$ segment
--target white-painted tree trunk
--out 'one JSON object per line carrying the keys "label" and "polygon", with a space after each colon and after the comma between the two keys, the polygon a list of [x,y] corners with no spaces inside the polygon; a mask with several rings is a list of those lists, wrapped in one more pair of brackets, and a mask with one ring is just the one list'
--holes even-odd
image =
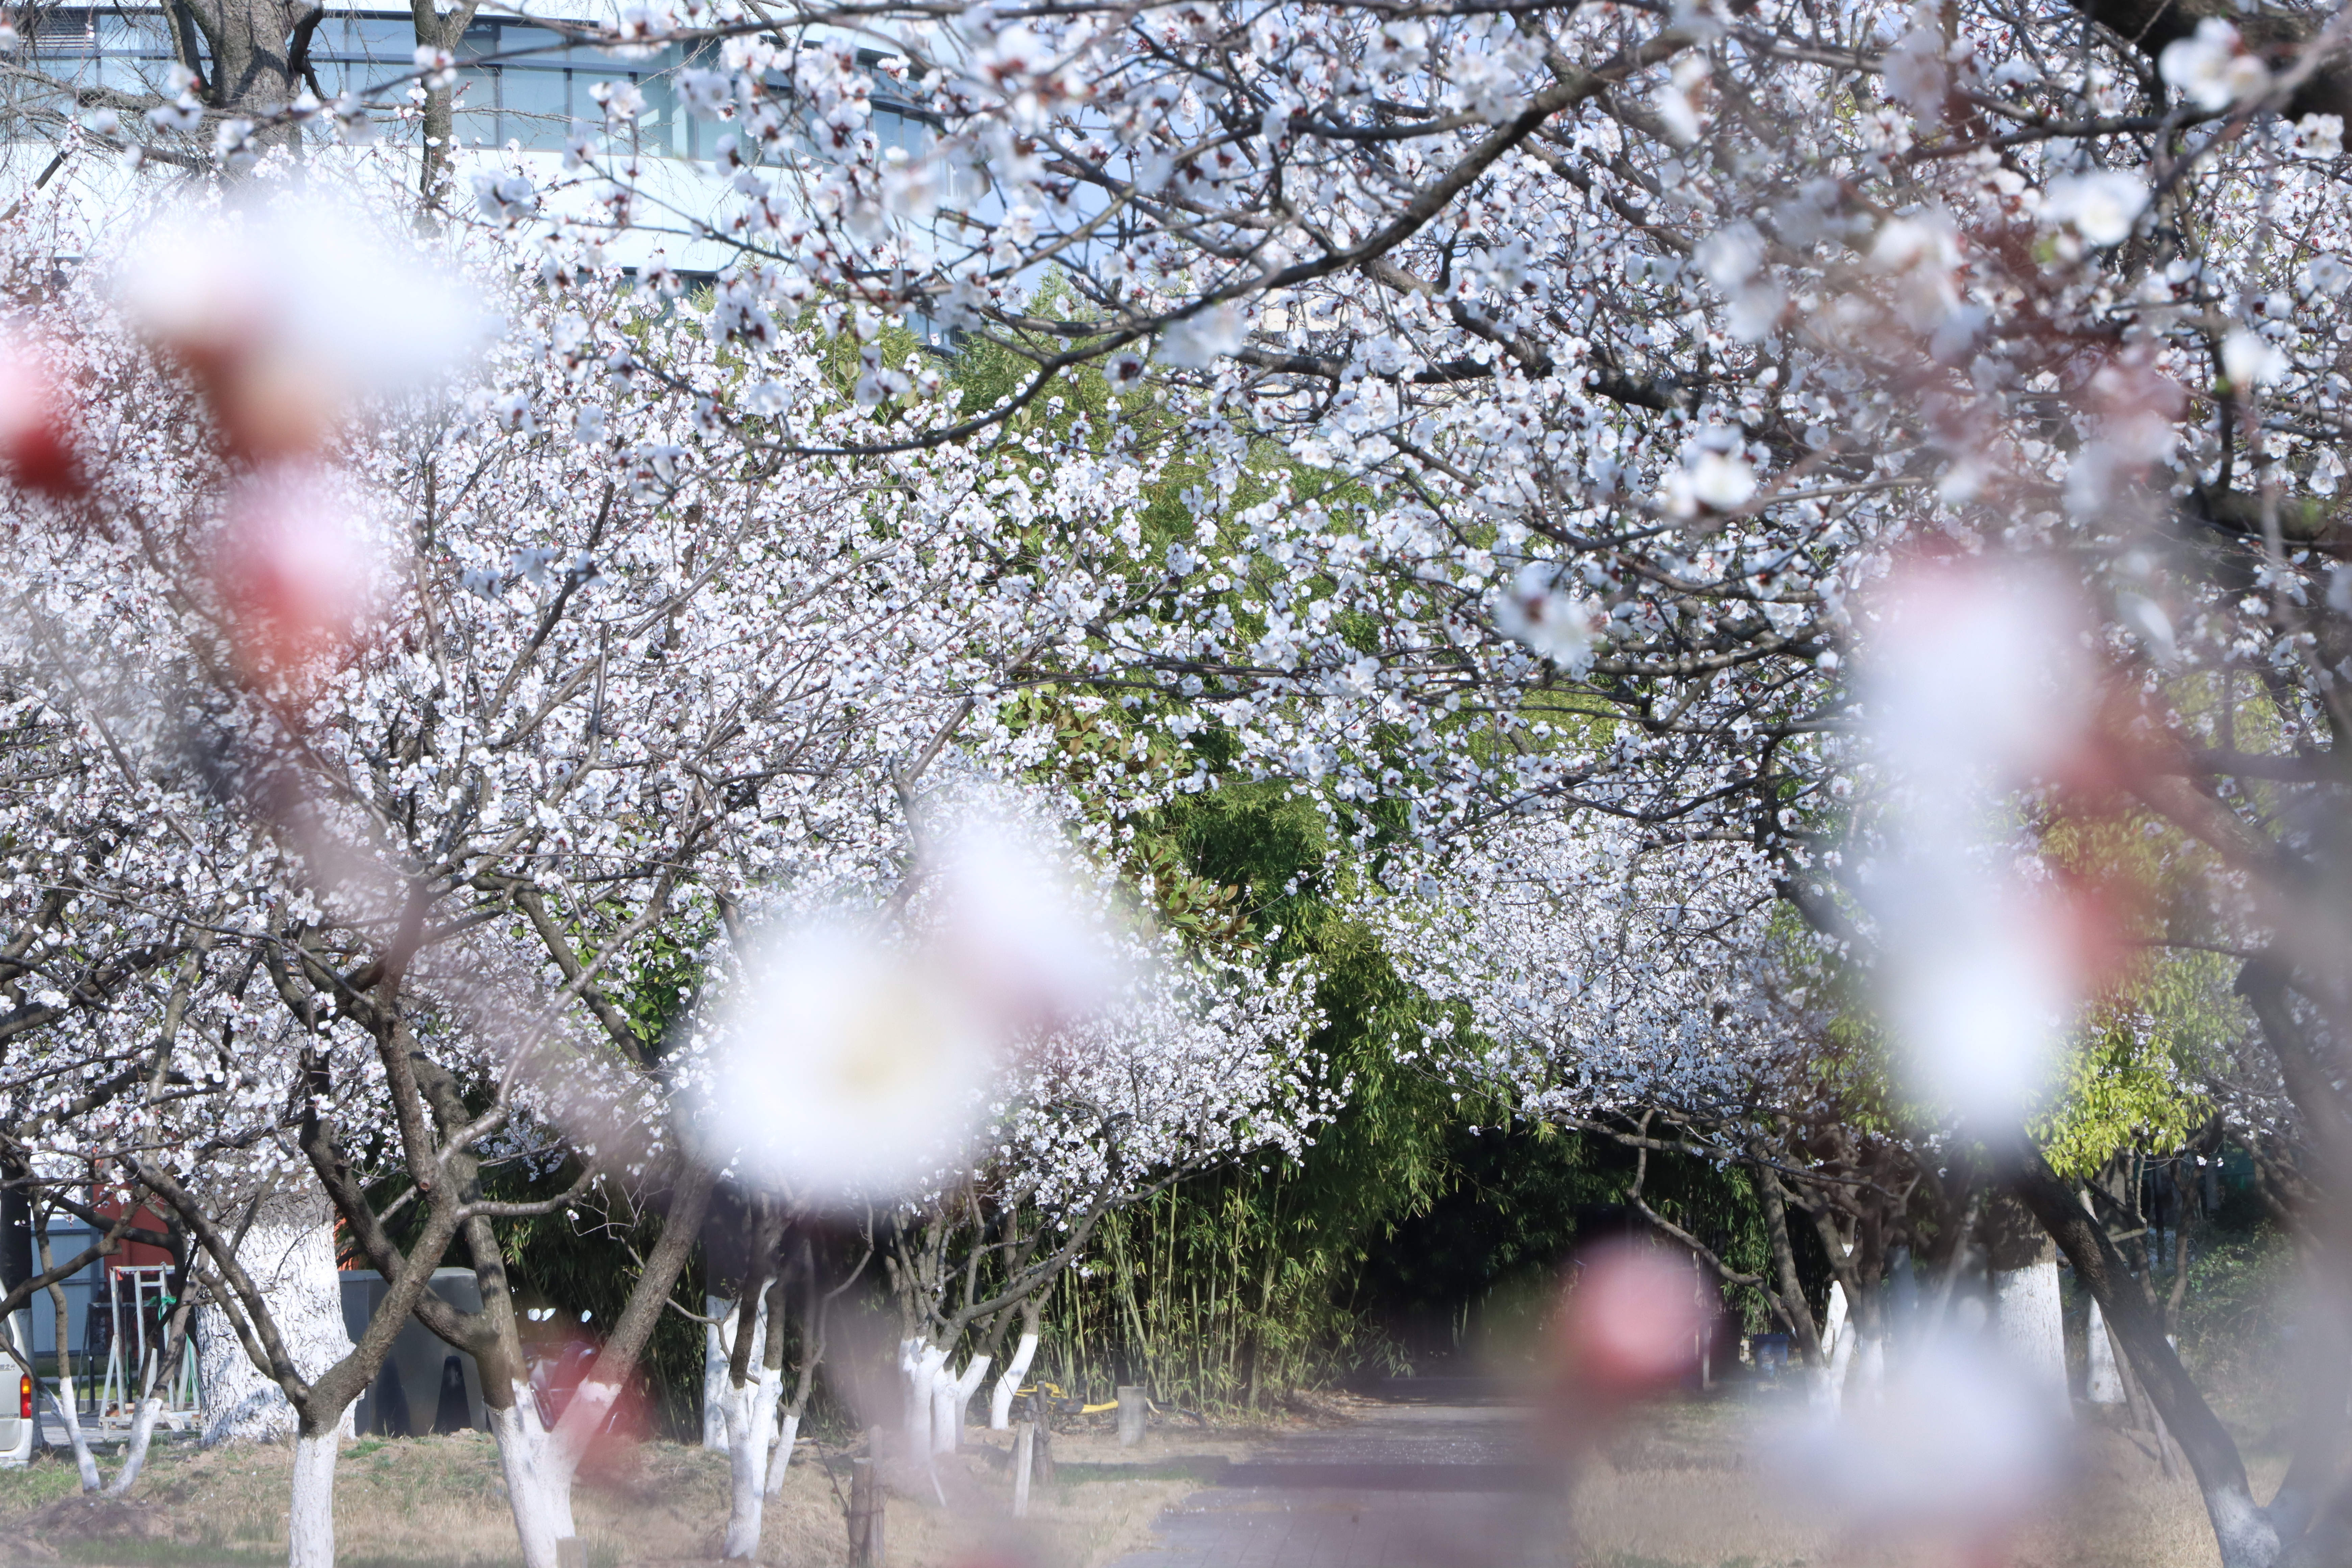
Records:
{"label": "white-painted tree trunk", "polygon": [[[730,1395],[731,1349],[737,1329],[740,1304],[718,1297],[707,1298],[706,1314],[717,1321],[706,1325],[705,1376],[702,1406],[703,1446],[706,1449],[727,1450],[730,1441],[726,1410]],[[768,1311],[764,1291],[755,1310],[751,1331],[755,1367],[759,1366],[758,1349],[764,1342]]]}
{"label": "white-painted tree trunk", "polygon": [[755,1560],[761,1542],[766,1476],[762,1473],[768,1452],[776,1406],[776,1384],[764,1374],[737,1390],[730,1385],[724,1395],[724,1414],[730,1475],[730,1508],[723,1554],[730,1561]]}
{"label": "white-painted tree trunk", "polygon": [[562,1544],[575,1535],[571,1505],[571,1477],[569,1466],[562,1462],[548,1430],[541,1424],[531,1390],[525,1384],[515,1385],[513,1405],[507,1409],[489,1408],[488,1415],[520,1546],[524,1568],[561,1568]]}
{"label": "white-painted tree trunk", "polygon": [[1009,1429],[1012,1405],[1020,1386],[1028,1371],[1039,1342],[1039,1335],[1025,1331],[1021,1336],[1013,1358],[992,1388],[990,1410],[990,1426],[992,1431]]}
{"label": "white-painted tree trunk", "polygon": [[337,1430],[315,1436],[298,1436],[295,1443],[289,1514],[289,1568],[333,1568],[336,1552],[333,1515],[334,1471],[341,1435]]}
{"label": "white-painted tree trunk", "polygon": [[1858,1403],[1865,1407],[1877,1402],[1883,1392],[1885,1381],[1887,1331],[1883,1322],[1878,1332],[1858,1338],[1852,1374],[1844,1394],[1845,1403]]}
{"label": "white-painted tree trunk", "polygon": [[936,1452],[954,1452],[961,1447],[971,1399],[984,1377],[992,1358],[982,1354],[971,1359],[961,1375],[950,1375],[942,1366],[935,1374],[932,1442]]}
{"label": "white-painted tree trunk", "polygon": [[1830,1350],[1827,1367],[1822,1371],[1814,1389],[1813,1403],[1817,1407],[1832,1411],[1841,1410],[1844,1407],[1849,1380],[1855,1358],[1857,1336],[1849,1324],[1842,1323]]}
{"label": "white-painted tree trunk", "polygon": [[77,1391],[74,1379],[65,1368],[67,1358],[61,1353],[58,1386],[52,1397],[53,1407],[59,1412],[76,1463],[81,1489],[86,1494],[98,1492],[101,1487],[95,1460],[79,1420]]}
{"label": "white-painted tree trunk", "polygon": [[105,1489],[109,1497],[125,1496],[136,1482],[152,1443],[152,1433],[166,1402],[163,1394],[158,1391],[142,1399],[135,1409],[131,1430],[118,1475]]}
{"label": "white-painted tree trunk", "polygon": [[[353,1349],[344,1324],[333,1233],[334,1213],[322,1190],[313,1184],[264,1197],[238,1250],[238,1260],[262,1293],[298,1372],[315,1379]],[[251,1363],[223,1309],[210,1304],[197,1310],[194,1324],[201,1394],[200,1431],[203,1447],[239,1440],[283,1441],[295,1432],[297,1416],[281,1388]],[[354,1413],[347,1407],[341,1417],[340,1433],[351,1436]]]}
{"label": "white-painted tree trunk", "polygon": [[906,1405],[903,1423],[912,1443],[919,1426],[920,1429],[920,1448],[928,1452],[929,1407],[928,1383],[919,1371],[922,1348],[920,1341],[910,1338],[900,1342],[898,1365],[906,1399]]}
{"label": "white-painted tree trunk", "polygon": [[1832,1282],[1819,1341],[1825,1363],[1810,1371],[1810,1404],[1818,1410],[1833,1411],[1842,1407],[1845,1379],[1851,1365],[1853,1335],[1848,1331],[1848,1306],[1842,1282]]}
{"label": "white-painted tree trunk", "polygon": [[907,1436],[909,1457],[922,1460],[932,1452],[936,1377],[945,1360],[946,1351],[923,1344],[919,1340],[908,1340],[902,1349],[901,1369],[907,1379]]}
{"label": "white-painted tree trunk", "polygon": [[2042,1390],[2059,1411],[2072,1414],[2065,1363],[2063,1313],[2055,1254],[2021,1268],[1991,1271],[1992,1326],[1996,1337],[2015,1365]]}
{"label": "white-painted tree trunk", "polygon": [[[61,1418],[77,1467],[82,1492],[92,1494],[100,1489],[97,1467],[79,1422],[78,1394],[71,1366],[68,1299],[61,1284],[53,1281],[46,1288],[54,1312],[58,1386],[51,1399]],[[39,1265],[46,1273],[55,1265],[47,1237],[39,1244]]]}
{"label": "white-painted tree trunk", "polygon": [[1885,1305],[1881,1316],[1885,1325],[1885,1338],[1898,1358],[1914,1342],[1919,1332],[1920,1296],[1910,1249],[1899,1247],[1890,1251],[1884,1295]]}
{"label": "white-painted tree trunk", "polygon": [[2217,1541],[2222,1568],[2265,1568],[2278,1558],[2280,1546],[2277,1529],[2241,1483],[2207,1491],[2205,1501]]}
{"label": "white-painted tree trunk", "polygon": [[2126,1394],[2100,1306],[2095,1299],[2089,1301],[2086,1326],[2086,1400],[2093,1405],[2115,1405],[2126,1404]]}
{"label": "white-painted tree trunk", "polygon": [[801,1417],[799,1412],[789,1412],[780,1415],[773,1453],[769,1464],[765,1490],[769,1498],[780,1497],[792,1458]]}
{"label": "white-painted tree trunk", "polygon": [[932,1453],[954,1452],[961,1436],[955,1406],[955,1379],[942,1365],[933,1373],[930,1395],[929,1443]]}
{"label": "white-painted tree trunk", "polygon": [[1849,1316],[1849,1305],[1842,1282],[1832,1281],[1830,1290],[1821,1339],[1822,1350],[1825,1357],[1833,1357],[1844,1334]]}

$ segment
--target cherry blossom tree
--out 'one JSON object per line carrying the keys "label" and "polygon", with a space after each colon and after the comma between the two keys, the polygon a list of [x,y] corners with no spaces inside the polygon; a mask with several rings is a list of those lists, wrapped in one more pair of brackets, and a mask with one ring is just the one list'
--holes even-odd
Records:
{"label": "cherry blossom tree", "polygon": [[[1193,756],[1144,791],[1253,772],[1300,781],[1358,842],[1428,845],[1510,816],[1599,813],[1667,844],[1743,843],[1766,882],[1863,972],[1921,1071],[1984,1046],[2054,1041],[2099,966],[2018,934],[2112,928],[2022,869],[1977,877],[1984,812],[2108,814],[2094,784],[2126,792],[2212,860],[2196,941],[2232,956],[2315,1191],[2332,1192],[2338,912],[2331,815],[2342,594],[2342,37],[2315,14],[2203,6],[1686,7],[1242,9],[1187,2],[1141,7],[640,9],[579,33],[614,47],[705,46],[679,96],[723,130],[732,198],[709,226],[738,247],[698,331],[662,335],[595,265],[597,229],[704,232],[645,178],[625,93],[555,190],[488,170],[476,189],[484,221],[546,240],[527,333],[477,409],[440,404],[453,464],[389,440],[348,477],[434,498],[410,554],[491,590],[418,595],[421,657],[371,642],[330,706],[391,726],[373,752],[256,696],[255,666],[284,652],[226,639],[216,723],[235,779],[299,784],[243,816],[364,853],[433,892],[417,931],[521,921],[586,1037],[627,1058],[597,978],[674,907],[718,923],[738,885],[656,873],[550,906],[539,857],[728,858],[775,878],[836,836],[884,858],[874,811],[954,739],[1001,763],[1036,744],[996,703],[1025,683],[1135,706]],[[621,679],[674,606],[682,648],[709,632],[694,607],[736,586],[749,494],[789,470],[821,540],[905,497],[911,532],[866,541],[825,647],[880,636],[904,657],[805,663],[785,747],[702,728],[674,689]],[[2196,1470],[2231,1568],[2332,1548],[2314,1458],[2269,1506],[2065,1184],[2018,1149],[2011,1182],[2070,1255]],[[893,347],[891,319],[919,313],[1032,369],[983,407]],[[967,439],[1016,427],[1090,363],[1129,400],[1082,440],[984,458]],[[1183,429],[1200,473],[1148,538],[1118,450],[1145,409]],[[612,477],[611,503],[542,521],[518,474],[570,432]],[[1980,681],[1852,683],[1856,662],[1918,673],[1901,628],[1993,600],[1942,657]],[[127,596],[205,608],[206,567],[112,546]],[[331,972],[383,980],[404,904],[373,887]],[[1966,893],[1969,943],[1852,891],[1861,864],[1918,895]],[[1940,754],[1899,731],[1968,697],[1958,786],[1920,792]],[[1918,999],[1969,977],[2015,1003],[2006,1035],[1973,1014],[1940,1029]],[[919,155],[871,133],[877,73],[938,123]],[[455,658],[436,635],[492,650],[467,706],[423,701]],[[700,507],[708,536],[735,542],[721,575],[646,521]],[[805,367],[802,321],[857,363],[845,397]],[[443,784],[442,725],[505,759]],[[686,740],[614,759],[605,711]],[[1882,787],[1895,799],[1884,842],[1847,834]],[[1974,1107],[1993,1136],[2022,1069]],[[667,838],[624,808],[656,798],[680,826]],[[1906,576],[1935,556],[1984,566],[1984,575]],[[653,587],[627,547],[694,592]],[[1076,302],[1039,307],[1047,266]],[[38,416],[17,472],[41,476]],[[497,495],[500,530],[466,520]]]}
{"label": "cherry blossom tree", "polygon": [[[696,1030],[715,1100],[704,1116],[706,1145],[746,1183],[745,1262],[715,1338],[705,1400],[719,1412],[732,1477],[728,1555],[756,1551],[763,1496],[780,1477],[825,1320],[813,1258],[800,1261],[800,1386],[783,1423],[777,1420],[787,1310],[788,1227],[830,1213],[855,1212],[901,1318],[899,1361],[908,1446],[921,1462],[959,1444],[969,1405],[1018,1319],[1024,1332],[994,1405],[999,1425],[1036,1342],[1036,1300],[1086,1252],[1103,1216],[1200,1171],[1266,1147],[1297,1151],[1344,1096],[1304,1042],[1314,1016],[1305,975],[1194,952],[1172,931],[1151,937],[1127,923],[1119,882],[1102,876],[1083,840],[1103,830],[1038,788],[1007,799],[967,776],[947,779],[916,816],[928,847],[891,892],[873,885],[886,920],[844,926],[844,889],[802,886],[759,916],[783,934],[727,944]],[[953,1009],[1002,1043],[968,1065],[942,1059],[922,1020],[935,1008]],[[848,1129],[867,1145],[888,1125],[886,1153],[827,1150]]]}
{"label": "cherry blossom tree", "polygon": [[[993,1148],[976,1170],[904,1217],[891,1235],[885,1262],[905,1323],[919,1407],[910,1394],[909,1428],[919,1445],[945,1450],[958,1444],[968,1403],[1019,1321],[1024,1339],[992,1395],[991,1425],[1001,1426],[1035,1344],[1034,1301],[1087,1253],[1102,1218],[1192,1175],[1272,1148],[1297,1155],[1345,1097],[1304,1043],[1315,1016],[1301,972],[1269,977],[1234,963],[1210,966],[1164,941],[1136,954],[1152,966],[1094,1019],[1038,1042],[992,1091],[996,1110],[984,1140]],[[968,1344],[963,1369],[950,1373],[946,1363]]]}
{"label": "cherry blossom tree", "polygon": [[[1120,592],[1140,479],[1133,456],[1068,450],[1049,474],[1021,451],[794,466],[792,482],[671,393],[698,377],[727,387],[748,368],[704,323],[587,262],[557,290],[496,235],[471,264],[511,316],[502,345],[463,384],[419,382],[418,345],[348,289],[391,288],[360,243],[261,208],[170,220],[171,271],[100,256],[67,289],[22,295],[47,377],[76,386],[75,478],[18,512],[22,600],[44,639],[25,667],[82,769],[100,753],[198,822],[169,853],[225,858],[212,883],[114,856],[105,896],[206,952],[219,1026],[163,1033],[159,1078],[234,1085],[245,1112],[222,1137],[173,1142],[156,1123],[110,1147],[173,1210],[210,1259],[236,1337],[299,1415],[295,1561],[329,1560],[333,1432],[412,1310],[479,1362],[529,1562],[556,1562],[569,1535],[568,1482],[691,1247],[713,1172],[673,1124],[671,1037],[635,1000],[656,932],[722,929],[757,889],[847,876],[895,880],[913,849],[903,809],[942,754],[1020,764],[1026,743],[982,700]],[[566,1202],[494,1203],[478,1186],[485,1158],[552,1162],[570,1149],[581,1177],[667,1194],[667,1227],[598,1363],[552,1432],[539,1429],[495,1226]],[[354,1352],[309,1366],[246,1253],[233,1194],[163,1157],[217,1152],[224,1136],[299,1157],[390,1289]],[[848,430],[866,418],[804,347],[782,345],[757,368],[776,407],[833,405]],[[462,1238],[483,1286],[483,1311],[460,1315],[425,1290],[445,1248]],[[262,298],[277,256],[351,261],[323,297]],[[86,1058],[96,1041],[179,1004],[141,995],[75,1039]],[[404,302],[448,313],[430,353],[462,345],[468,307],[411,290]],[[353,425],[321,393],[373,390],[383,405]],[[173,1054],[218,1039],[218,1076]]]}

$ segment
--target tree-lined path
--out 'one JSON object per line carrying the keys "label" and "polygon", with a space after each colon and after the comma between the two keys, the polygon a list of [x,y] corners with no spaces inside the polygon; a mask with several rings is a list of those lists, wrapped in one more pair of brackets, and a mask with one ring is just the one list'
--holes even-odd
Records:
{"label": "tree-lined path", "polygon": [[1563,1489],[1560,1467],[1544,1462],[1526,1409],[1499,1405],[1399,1405],[1340,1430],[1280,1436],[1223,1469],[1213,1482],[1171,1509],[1158,1524],[1153,1545],[1120,1559],[1113,1568],[1426,1568],[1528,1558],[1507,1544],[1559,1537],[1531,1529]]}

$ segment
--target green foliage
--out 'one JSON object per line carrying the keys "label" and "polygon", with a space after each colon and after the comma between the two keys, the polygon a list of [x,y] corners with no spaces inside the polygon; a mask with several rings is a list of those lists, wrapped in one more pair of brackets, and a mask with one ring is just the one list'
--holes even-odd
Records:
{"label": "green foliage", "polygon": [[637,1039],[649,1055],[659,1054],[673,1026],[685,1019],[700,976],[698,953],[709,938],[709,921],[691,919],[662,924],[646,932],[615,965],[614,994]]}
{"label": "green foliage", "polygon": [[[546,1216],[502,1222],[500,1234],[518,1301],[555,1306],[562,1321],[599,1337],[617,1321],[640,1274],[639,1261],[658,1240],[663,1224],[659,1213],[587,1200]],[[698,1434],[704,1342],[701,1326],[676,1311],[664,1311],[641,1358],[640,1370],[656,1434]],[[483,1183],[490,1195],[515,1202],[547,1196],[562,1190],[577,1173],[568,1166],[536,1179],[519,1173]],[[698,1249],[672,1287],[671,1299],[697,1314],[704,1310],[703,1273]]]}
{"label": "green foliage", "polygon": [[1219,907],[1234,910],[1269,962],[1312,961],[1323,1021],[1311,1043],[1351,1085],[1348,1109],[1296,1163],[1279,1156],[1198,1178],[1108,1224],[1092,1268],[1056,1288],[1046,1353],[1066,1384],[1142,1379],[1176,1402],[1230,1406],[1367,1363],[1393,1362],[1392,1348],[1356,1309],[1356,1285],[1365,1262],[1395,1222],[1422,1208],[1445,1179],[1445,1140],[1456,1110],[1443,1087],[1410,1072],[1398,1059],[1396,1041],[1417,1037],[1431,1014],[1428,1002],[1397,977],[1370,932],[1346,916],[1325,887],[1327,827],[1310,805],[1274,786],[1238,784],[1168,805],[1138,832],[1143,843],[1173,847],[1195,877],[1233,892]]}
{"label": "green foliage", "polygon": [[2296,1378],[2303,1370],[2294,1353],[2287,1313],[2296,1297],[2297,1261],[2294,1247],[2281,1232],[2266,1225],[2249,1235],[2210,1237],[2201,1249],[2192,1237],[2189,1279],[2176,1326],[2184,1360],[2229,1420],[2263,1446],[2282,1446],[2292,1440],[2294,1425],[2303,1402]]}
{"label": "green foliage", "polygon": [[2178,1326],[2185,1341],[2201,1352],[2221,1353],[2229,1345],[2242,1344],[2276,1331],[2276,1309],[2288,1293],[2295,1263],[2293,1247],[2278,1231],[2267,1226],[2248,1236],[2213,1237],[2200,1257],[2192,1252],[2189,1287]]}
{"label": "green foliage", "polygon": [[[1269,961],[1313,963],[1323,1021],[1313,1042],[1350,1084],[1349,1106],[1297,1161],[1272,1157],[1192,1180],[1107,1224],[1086,1275],[1065,1278],[1051,1300],[1042,1373],[1072,1388],[1143,1381],[1163,1400],[1205,1407],[1252,1407],[1297,1386],[1367,1372],[1399,1373],[1445,1356],[1477,1328],[1507,1339],[1535,1329],[1550,1306],[1560,1264],[1592,1224],[1619,1227],[1633,1160],[1616,1145],[1526,1123],[1420,1068],[1414,1048],[1433,1027],[1457,1020],[1398,975],[1373,934],[1346,911],[1353,861],[1329,855],[1335,832],[1313,805],[1279,786],[1230,781],[1218,790],[1180,799],[1138,826],[1138,842],[1175,845],[1195,877],[1234,892],[1230,906]],[[1759,1211],[1743,1173],[1654,1156],[1644,1187],[1650,1201],[1743,1268],[1761,1267],[1765,1246]]]}
{"label": "green foliage", "polygon": [[2207,869],[2204,851],[2142,813],[2062,822],[2044,834],[2045,849],[2065,875],[2103,893],[2131,938],[2147,944],[2096,1004],[2074,1042],[2045,1110],[2029,1127],[2059,1173],[2071,1179],[2087,1178],[2126,1146],[2157,1155],[2176,1152],[2211,1120],[2212,1105],[2199,1086],[2248,1025],[2243,1004],[2233,993],[2234,961],[2192,945],[2166,945],[2202,936],[2203,915],[2189,895]]}

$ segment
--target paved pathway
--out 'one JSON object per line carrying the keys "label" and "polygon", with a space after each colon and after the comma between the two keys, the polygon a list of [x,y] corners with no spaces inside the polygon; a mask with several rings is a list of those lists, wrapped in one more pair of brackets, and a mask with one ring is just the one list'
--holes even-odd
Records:
{"label": "paved pathway", "polygon": [[1558,1537],[1543,1521],[1561,1489],[1559,1468],[1543,1463],[1527,1432],[1525,1411],[1502,1406],[1400,1405],[1345,1429],[1279,1438],[1265,1446],[1160,1517],[1152,1545],[1118,1561],[1111,1568],[1493,1568],[1532,1561],[1538,1542]]}

